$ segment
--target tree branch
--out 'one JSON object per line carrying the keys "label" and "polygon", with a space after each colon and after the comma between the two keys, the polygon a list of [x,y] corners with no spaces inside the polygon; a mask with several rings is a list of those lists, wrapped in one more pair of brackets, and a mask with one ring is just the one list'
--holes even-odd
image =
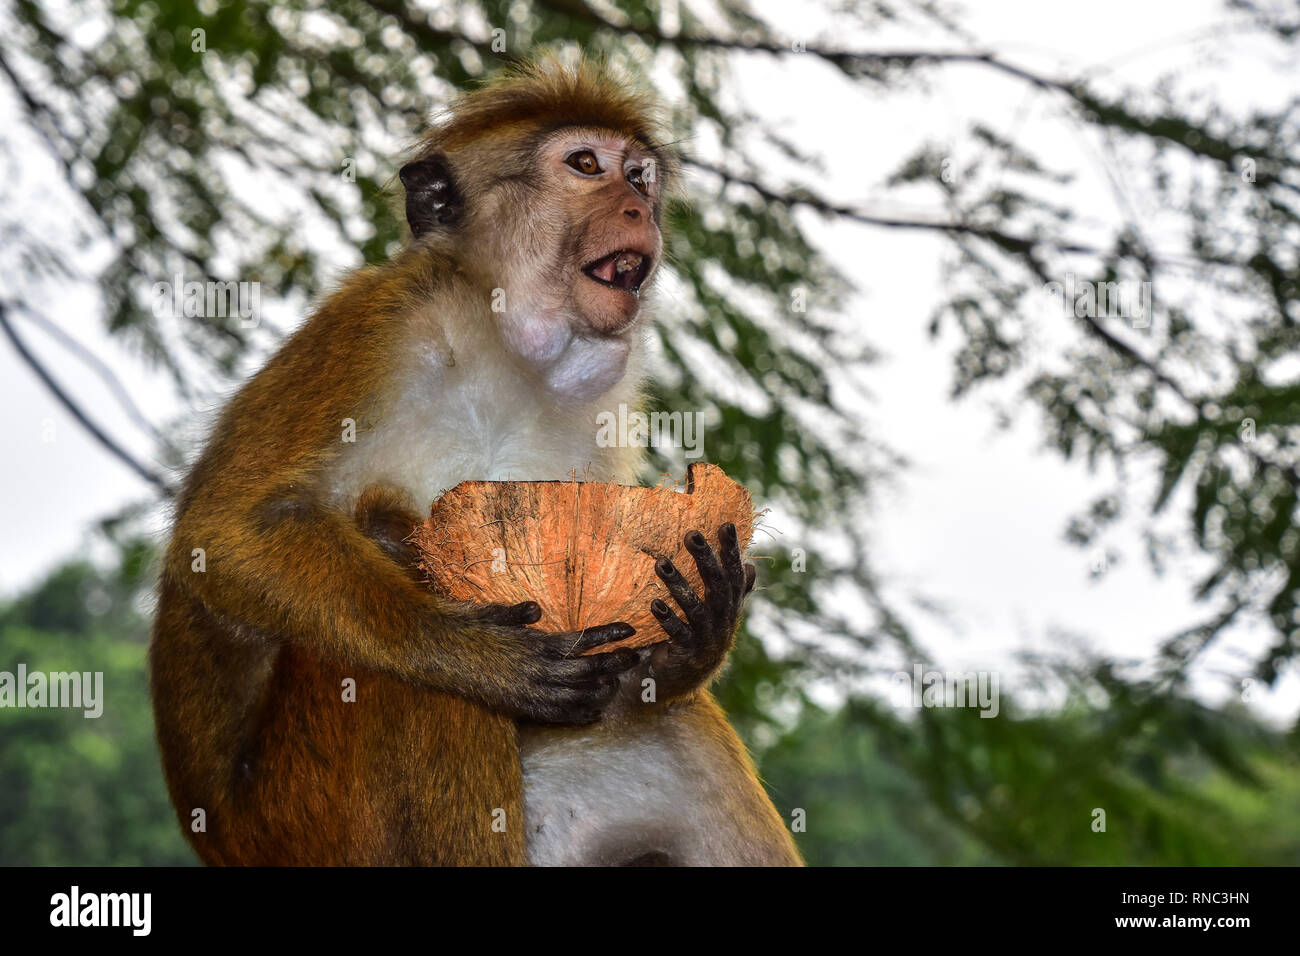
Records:
{"label": "tree branch", "polygon": [[19,355],[71,415],[106,449],[166,497],[170,497],[175,493],[168,482],[159,474],[136,459],[111,438],[83,412],[18,336],[9,319],[7,303],[0,302],[0,325]]}
{"label": "tree branch", "polygon": [[541,0],[540,5],[562,14],[610,31],[637,36],[653,44],[737,52],[760,53],[776,56],[794,55],[811,56],[824,60],[851,75],[860,75],[862,70],[870,66],[909,66],[921,63],[970,63],[989,67],[1042,88],[1060,91],[1073,96],[1076,88],[1074,84],[1042,76],[999,59],[990,51],[903,50],[870,52],[827,49],[804,45],[796,48],[793,43],[732,40],[710,35],[688,34],[667,35],[656,26],[638,26],[611,21],[580,0]]}
{"label": "tree branch", "polygon": [[16,303],[16,308],[24,314],[28,320],[36,324],[91,368],[110,390],[129,417],[156,441],[163,442],[164,436],[133,401],[128,391],[113,371],[89,349],[54,323],[21,303]]}
{"label": "tree branch", "polygon": [[[728,183],[746,187],[766,201],[788,207],[802,206],[823,214],[877,227],[941,232],[951,236],[965,235],[990,242],[1011,255],[1024,256],[1039,247],[1048,247],[1059,252],[1104,257],[1114,253],[1075,241],[1013,235],[996,228],[949,220],[932,220],[874,215],[850,206],[833,203],[802,187],[786,192],[779,192],[759,182],[699,159],[683,157],[683,164],[715,175]],[[1165,265],[1194,266],[1211,265],[1232,268],[1245,268],[1246,264],[1231,258],[1206,254],[1190,258],[1152,254],[1151,262]]]}

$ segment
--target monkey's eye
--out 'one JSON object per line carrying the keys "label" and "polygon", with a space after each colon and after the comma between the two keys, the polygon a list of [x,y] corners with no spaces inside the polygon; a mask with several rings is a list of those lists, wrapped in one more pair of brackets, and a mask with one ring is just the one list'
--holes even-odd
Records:
{"label": "monkey's eye", "polygon": [[565,163],[575,170],[585,175],[595,175],[603,172],[596,156],[591,150],[581,150],[573,153],[565,158]]}
{"label": "monkey's eye", "polygon": [[649,196],[649,185],[644,175],[644,170],[638,166],[628,170],[626,177],[628,182],[638,191],[643,195]]}

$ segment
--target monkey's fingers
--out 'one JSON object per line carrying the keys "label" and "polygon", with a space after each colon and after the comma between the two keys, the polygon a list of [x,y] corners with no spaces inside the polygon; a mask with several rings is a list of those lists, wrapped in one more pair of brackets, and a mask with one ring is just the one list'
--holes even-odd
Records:
{"label": "monkey's fingers", "polygon": [[704,536],[698,531],[692,531],[685,536],[684,544],[694,558],[705,588],[705,602],[715,624],[725,626],[735,615],[737,602],[732,593],[731,585],[719,559]]}
{"label": "monkey's fingers", "polygon": [[624,621],[593,627],[589,627],[578,632],[574,632],[560,636],[560,645],[566,656],[577,656],[588,650],[631,637],[636,633],[636,629]]}
{"label": "monkey's fingers", "polygon": [[606,654],[565,658],[555,663],[545,678],[535,685],[532,702],[527,709],[531,719],[546,723],[581,724],[595,721],[612,701],[620,688],[620,676],[638,665],[641,656],[636,651],[622,649]]}
{"label": "monkey's fingers", "polygon": [[597,721],[616,695],[620,685],[617,676],[607,676],[595,683],[581,687],[572,687],[560,684],[542,686],[542,695],[533,701],[528,709],[528,718],[538,723],[565,725],[589,724]]}
{"label": "monkey's fingers", "polygon": [[710,611],[694,592],[690,585],[677,569],[671,560],[663,558],[656,562],[654,570],[684,614],[692,629],[699,633],[706,633],[710,627]]}
{"label": "monkey's fingers", "polygon": [[718,532],[722,565],[734,599],[738,601],[747,593],[746,582],[747,573],[739,545],[737,529],[733,523],[728,522],[722,525]]}
{"label": "monkey's fingers", "polygon": [[548,671],[543,683],[577,689],[591,689],[591,685],[601,683],[607,678],[616,678],[620,674],[635,667],[639,661],[638,651],[624,648],[607,653],[567,658],[555,663]]}
{"label": "monkey's fingers", "polygon": [[690,628],[674,613],[666,603],[660,599],[654,599],[650,605],[650,610],[669,637],[671,641],[682,643],[690,642],[691,637]]}
{"label": "monkey's fingers", "polygon": [[513,605],[498,604],[488,605],[481,609],[480,619],[487,623],[501,626],[512,627],[525,626],[535,623],[540,619],[542,613],[539,603],[532,601],[528,601]]}

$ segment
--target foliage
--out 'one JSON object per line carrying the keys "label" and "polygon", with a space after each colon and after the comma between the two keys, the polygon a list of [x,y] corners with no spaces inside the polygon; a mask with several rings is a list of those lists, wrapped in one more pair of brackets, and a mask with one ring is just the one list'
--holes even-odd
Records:
{"label": "foliage", "polygon": [[[61,171],[67,235],[54,241],[40,221],[14,213],[20,194],[1,183],[0,228],[15,267],[0,277],[0,322],[12,339],[15,316],[59,324],[42,306],[73,282],[98,289],[105,326],[146,361],[166,370],[195,409],[230,389],[279,341],[272,322],[249,330],[227,315],[164,322],[149,308],[152,284],[173,277],[259,281],[299,313],[341,268],[388,256],[401,235],[387,189],[397,156],[433,105],[497,65],[540,44],[566,44],[677,85],[672,126],[686,154],[690,201],[671,210],[670,260],[679,293],[660,330],[658,406],[706,412],[709,457],[788,518],[786,542],[819,542],[807,574],[794,571],[793,544],[773,543],[752,628],[781,642],[744,642],[723,693],[748,738],[760,747],[783,809],[817,797],[805,843],[812,859],[935,862],[1294,861],[1294,755],[1240,714],[1214,712],[1188,701],[1188,670],[1229,623],[1264,624],[1272,640],[1248,666],[1269,684],[1300,649],[1300,389],[1289,363],[1300,345],[1300,99],[1242,114],[1198,95],[1180,75],[1147,89],[1127,89],[1105,76],[1043,76],[978,48],[943,6],[923,0],[831,5],[846,37],[905,29],[924,41],[904,52],[812,43],[800,50],[743,5],[573,0],[286,0],[14,0],[0,12],[0,85],[15,98],[23,131]],[[1047,448],[1115,475],[1113,489],[1080,509],[1068,537],[1094,547],[1122,522],[1143,529],[1154,565],[1191,548],[1211,563],[1196,593],[1210,608],[1202,623],[1166,637],[1153,674],[1136,674],[1112,661],[1058,673],[1068,701],[1059,713],[1016,713],[997,720],[928,711],[904,721],[851,689],[880,657],[926,659],[878,583],[864,529],[875,486],[900,463],[866,431],[861,384],[873,351],[844,308],[856,284],[831,268],[807,234],[811,215],[864,228],[932,232],[950,241],[949,277],[931,327],[954,347],[953,395],[997,394],[1008,412],[1036,408]],[[87,617],[76,596],[97,571],[66,569],[4,612],[4,653],[113,673],[115,711],[94,725],[55,711],[0,715],[23,726],[0,741],[6,775],[3,854],[6,859],[183,859],[146,745],[141,619]],[[901,161],[885,192],[932,198],[928,215],[894,216],[822,193],[817,158],[734,106],[729,64],[736,56],[782,59],[816,57],[837,80],[885,97],[914,90],[938,70],[990,71],[1050,102],[1060,118],[1102,145],[1122,209],[1138,193],[1158,213],[1097,222],[1069,202],[1068,179],[1013,138],[978,123]],[[1043,296],[1072,273],[1081,282],[1150,283],[1154,310],[1145,326]],[[1231,23],[1279,56],[1294,58],[1300,31],[1293,4],[1233,0]],[[853,698],[843,712],[824,716],[806,702],[815,683],[831,683]],[[22,842],[58,808],[61,830],[37,856]],[[1104,805],[1120,839],[1095,839],[1080,816]],[[184,454],[168,429],[157,455],[178,464]],[[13,130],[0,133],[0,158],[18,148]],[[681,472],[682,461],[668,455],[653,467]],[[1134,474],[1158,476],[1149,496]],[[832,833],[861,835],[833,846]]]}
{"label": "foliage", "polygon": [[0,669],[14,673],[20,662],[31,672],[103,672],[103,715],[87,718],[80,709],[0,709],[0,865],[168,865],[193,862],[164,787],[154,736],[146,673],[148,624],[138,611],[145,575],[147,549],[135,547],[115,571],[104,574],[84,562],[65,565],[32,590],[0,610]]}
{"label": "foliage", "polygon": [[[1267,682],[1294,652],[1300,613],[1300,539],[1295,530],[1300,393],[1283,362],[1297,348],[1297,101],[1241,117],[1180,90],[1176,77],[1153,90],[1121,90],[1103,79],[1040,76],[988,53],[920,49],[904,54],[811,45],[797,54],[821,58],[845,79],[884,95],[908,90],[929,73],[958,65],[995,71],[1056,101],[1063,118],[1101,137],[1159,209],[1160,235],[1181,233],[1181,241],[1157,249],[1148,226],[1129,219],[1086,235],[1062,192],[1066,181],[1015,141],[976,122],[965,135],[970,161],[955,170],[938,143],[901,162],[889,188],[931,190],[943,215],[899,220],[833,201],[814,188],[818,159],[727,104],[729,56],[794,56],[792,45],[744,7],[724,5],[710,28],[690,4],[674,4],[680,23],[666,30],[661,4],[482,1],[448,7],[395,0],[176,3],[169,0],[16,0],[0,70],[91,216],[78,218],[85,239],[109,248],[107,266],[94,273],[19,222],[9,224],[28,270],[0,300],[31,303],[42,276],[75,276],[98,284],[107,325],[191,393],[195,363],[218,373],[217,389],[274,346],[275,329],[245,330],[232,316],[201,316],[172,328],[149,309],[152,282],[177,274],[260,281],[291,303],[316,295],[337,263],[327,250],[356,245],[368,262],[384,258],[397,243],[401,227],[386,197],[395,155],[450,90],[543,43],[606,57],[635,73],[668,72],[680,89],[672,119],[691,174],[690,204],[673,210],[670,255],[682,291],[661,331],[662,379],[657,404],[705,410],[719,439],[710,456],[803,530],[827,536],[813,600],[792,608],[771,593],[773,621],[789,633],[835,634],[870,647],[899,622],[878,591],[860,526],[873,483],[897,463],[863,431],[859,386],[871,349],[844,332],[839,310],[850,287],[806,237],[801,209],[874,227],[938,230],[954,243],[950,287],[932,322],[958,331],[954,386],[957,395],[995,379],[1012,379],[1029,406],[1041,408],[1046,442],[1062,454],[1117,467],[1115,490],[1075,523],[1075,540],[1092,543],[1116,520],[1137,521],[1126,465],[1137,460],[1163,474],[1162,488],[1144,506],[1155,560],[1171,545],[1154,531],[1154,516],[1170,506],[1185,510],[1187,537],[1215,560],[1199,594],[1218,603],[1200,640],[1243,616],[1266,619],[1277,638],[1255,669]],[[1148,329],[1073,309],[1044,324],[1042,289],[1069,272],[1086,282],[1150,282],[1156,307]],[[860,32],[888,25],[947,42],[965,35],[945,10],[931,3],[900,1],[837,14]],[[1282,6],[1237,3],[1239,24],[1286,51],[1296,43],[1294,17]],[[857,624],[825,610],[846,585],[861,594],[873,612]],[[776,184],[755,155],[792,159],[807,172],[803,182]],[[1167,658],[1175,670],[1195,655],[1184,635],[1172,635]],[[1066,322],[1075,328],[1063,347],[1038,329]],[[1231,312],[1209,306],[1200,289],[1231,302]],[[703,140],[719,143],[718,159],[692,150]],[[790,309],[795,293],[809,296],[807,312]]]}

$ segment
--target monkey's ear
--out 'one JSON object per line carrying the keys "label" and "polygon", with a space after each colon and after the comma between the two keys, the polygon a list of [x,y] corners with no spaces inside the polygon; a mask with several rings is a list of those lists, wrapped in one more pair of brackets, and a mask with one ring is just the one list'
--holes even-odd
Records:
{"label": "monkey's ear", "polygon": [[456,225],[463,211],[463,201],[449,165],[441,155],[436,154],[404,165],[398,173],[406,192],[405,205],[407,221],[413,235],[418,238],[434,229]]}

